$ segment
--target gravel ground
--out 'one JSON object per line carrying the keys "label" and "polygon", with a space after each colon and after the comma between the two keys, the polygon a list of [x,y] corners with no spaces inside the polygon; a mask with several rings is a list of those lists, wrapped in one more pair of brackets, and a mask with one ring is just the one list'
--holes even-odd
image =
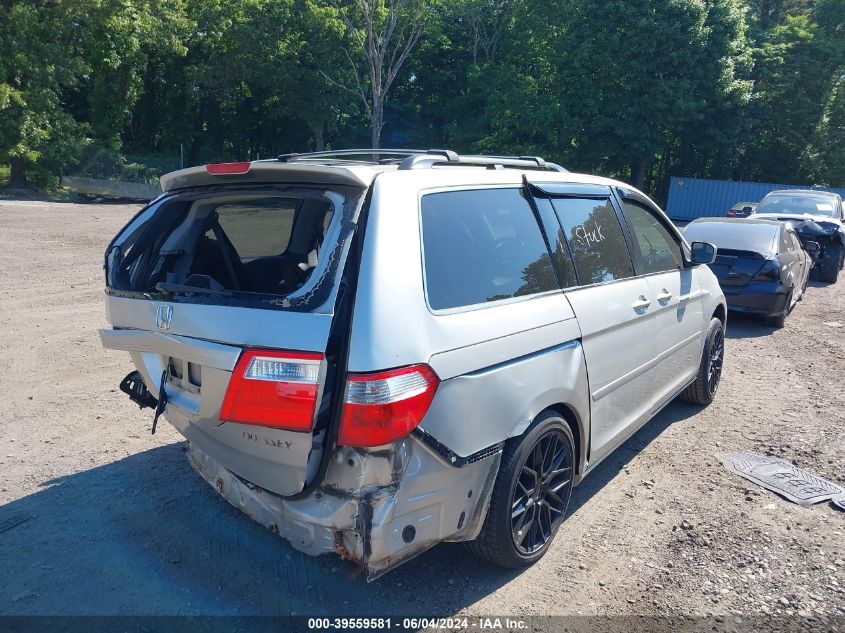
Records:
{"label": "gravel ground", "polygon": [[755,616],[800,614],[832,628],[845,611],[845,515],[828,504],[801,508],[726,471],[715,455],[720,451],[745,450],[781,456],[833,482],[845,483],[843,427],[845,423],[845,280],[834,286],[813,284],[782,330],[775,331],[752,319],[730,317],[726,363],[718,400],[706,409],[675,402],[635,435],[575,490],[569,516],[547,556],[531,569],[512,574],[481,564],[457,544],[443,544],[369,585],[352,567],[334,557],[308,558],[228,505],[187,465],[180,436],[166,423],[151,437],[149,410],[141,413],[116,387],[130,368],[129,355],[101,349],[96,330],[104,326],[102,256],[106,243],[137,209],[137,205],[54,203],[0,199],[0,449],[0,614],[234,614],[592,615]]}

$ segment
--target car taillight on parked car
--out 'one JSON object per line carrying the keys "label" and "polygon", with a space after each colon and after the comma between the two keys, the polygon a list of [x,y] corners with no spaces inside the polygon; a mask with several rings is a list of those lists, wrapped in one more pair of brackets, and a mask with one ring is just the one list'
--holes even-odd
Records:
{"label": "car taillight on parked car", "polygon": [[337,442],[341,445],[359,447],[379,446],[389,443],[407,435],[419,425],[431,404],[439,384],[439,379],[432,369],[426,365],[414,365],[407,367],[369,374],[350,374],[347,379],[341,425]]}
{"label": "car taillight on parked car", "polygon": [[780,267],[778,262],[774,260],[767,260],[761,269],[756,274],[753,279],[755,281],[760,281],[773,282],[780,281]]}
{"label": "car taillight on parked car", "polygon": [[241,356],[233,372],[221,410],[220,418],[224,421],[258,425],[297,431],[310,431],[313,427],[317,402],[320,372],[323,354],[270,350],[246,350]]}

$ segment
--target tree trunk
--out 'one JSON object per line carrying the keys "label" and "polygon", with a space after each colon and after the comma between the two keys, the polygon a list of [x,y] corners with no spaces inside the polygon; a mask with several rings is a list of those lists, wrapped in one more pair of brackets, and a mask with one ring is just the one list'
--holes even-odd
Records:
{"label": "tree trunk", "polygon": [[371,124],[371,149],[380,149],[380,136],[383,124],[383,108],[384,104],[382,99],[374,95],[372,101]]}
{"label": "tree trunk", "polygon": [[25,189],[29,188],[29,184],[26,178],[25,171],[25,162],[23,158],[14,156],[10,158],[10,180],[9,187],[15,189]]}
{"label": "tree trunk", "polygon": [[648,161],[643,158],[637,158],[632,161],[631,166],[631,174],[632,184],[638,189],[643,190],[648,170]]}
{"label": "tree trunk", "polygon": [[325,142],[324,125],[322,121],[316,124],[312,124],[312,132],[314,133],[314,137],[315,151],[320,152],[325,150]]}

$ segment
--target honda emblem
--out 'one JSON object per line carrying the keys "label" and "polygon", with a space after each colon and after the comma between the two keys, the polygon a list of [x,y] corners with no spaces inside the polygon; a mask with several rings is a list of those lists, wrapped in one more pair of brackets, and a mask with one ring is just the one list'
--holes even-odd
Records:
{"label": "honda emblem", "polygon": [[167,330],[170,328],[172,320],[173,312],[172,306],[166,304],[157,306],[156,315],[156,326],[158,329]]}

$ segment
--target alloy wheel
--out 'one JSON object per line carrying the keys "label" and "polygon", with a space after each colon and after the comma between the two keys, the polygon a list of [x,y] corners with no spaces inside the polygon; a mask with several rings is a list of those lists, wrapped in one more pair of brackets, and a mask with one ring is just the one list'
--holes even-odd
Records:
{"label": "alloy wheel", "polygon": [[711,344],[707,378],[707,385],[710,395],[714,395],[718,387],[721,375],[724,356],[724,331],[719,328]]}
{"label": "alloy wheel", "polygon": [[573,456],[570,441],[562,431],[554,429],[541,436],[526,458],[515,486],[511,508],[511,526],[513,539],[517,550],[524,555],[530,555],[543,548],[554,535],[564,516],[571,488]]}

